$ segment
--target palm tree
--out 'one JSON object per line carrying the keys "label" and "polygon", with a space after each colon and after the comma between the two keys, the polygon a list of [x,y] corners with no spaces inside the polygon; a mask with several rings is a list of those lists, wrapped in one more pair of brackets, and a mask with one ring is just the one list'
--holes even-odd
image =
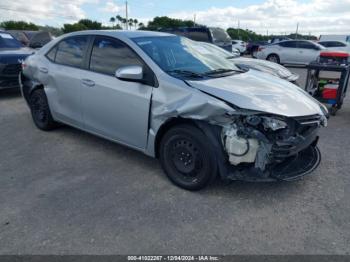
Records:
{"label": "palm tree", "polygon": [[111,17],[109,21],[111,22],[113,27],[114,27],[114,24],[116,20],[114,17]]}
{"label": "palm tree", "polygon": [[133,21],[135,29],[136,29],[138,22],[137,18],[136,20],[135,18]]}
{"label": "palm tree", "polygon": [[139,29],[140,28],[146,27],[145,26],[141,21],[138,25]]}
{"label": "palm tree", "polygon": [[131,29],[133,25],[134,21],[133,19],[129,19],[128,22],[129,28]]}
{"label": "palm tree", "polygon": [[119,24],[119,23],[123,23],[123,18],[119,15],[117,15],[116,18],[118,21],[118,26]]}

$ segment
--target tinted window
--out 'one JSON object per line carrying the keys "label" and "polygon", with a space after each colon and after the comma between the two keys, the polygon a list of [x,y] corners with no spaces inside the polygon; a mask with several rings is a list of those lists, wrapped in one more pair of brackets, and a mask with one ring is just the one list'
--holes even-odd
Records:
{"label": "tinted window", "polygon": [[19,41],[12,37],[13,36],[7,33],[0,32],[0,48],[18,48],[22,47],[22,45]]}
{"label": "tinted window", "polygon": [[119,41],[108,38],[101,37],[97,37],[94,42],[91,56],[90,65],[90,69],[93,71],[106,74],[112,75],[114,76],[117,69],[124,66],[137,65],[142,65],[142,63],[135,53],[128,47],[123,43]]}
{"label": "tinted window", "polygon": [[[208,42],[210,42],[208,31],[204,29],[193,29],[189,28],[188,30],[187,28],[186,36],[191,39],[195,41]],[[178,35],[180,35],[179,33]]]}
{"label": "tinted window", "polygon": [[297,42],[295,41],[285,41],[287,42],[283,42],[279,43],[280,46],[285,47],[292,48],[296,48],[297,46]]}
{"label": "tinted window", "polygon": [[230,37],[226,31],[220,28],[212,28],[210,29],[213,37],[213,41],[216,42],[231,42],[231,38]]}
{"label": "tinted window", "polygon": [[57,50],[55,61],[56,62],[61,64],[66,65],[77,67],[82,67],[83,62],[83,58],[86,48],[87,48],[88,38],[87,36],[77,36],[75,37],[71,37],[61,41],[58,45]]}
{"label": "tinted window", "polygon": [[325,47],[331,47],[331,42],[320,42],[318,43]]}
{"label": "tinted window", "polygon": [[[331,41],[326,43],[328,44],[327,47],[345,47],[347,46],[343,43],[335,41]],[[322,45],[324,44],[322,43],[321,43]]]}
{"label": "tinted window", "polygon": [[234,45],[238,43],[236,41],[232,41],[232,45],[233,43]]}
{"label": "tinted window", "polygon": [[317,47],[313,44],[309,42],[301,41],[299,43],[298,41],[298,46],[299,48],[308,49],[317,49]]}

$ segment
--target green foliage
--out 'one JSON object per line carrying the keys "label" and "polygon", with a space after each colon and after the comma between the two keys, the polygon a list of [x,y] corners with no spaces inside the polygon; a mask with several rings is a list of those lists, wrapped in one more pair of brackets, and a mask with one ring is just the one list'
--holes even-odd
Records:
{"label": "green foliage", "polygon": [[64,24],[63,28],[62,29],[63,32],[66,33],[78,31],[87,30],[101,30],[102,28],[102,23],[88,19],[82,19],[77,22],[78,23],[70,24]]}
{"label": "green foliage", "polygon": [[11,20],[9,21],[5,21],[0,23],[0,28],[3,28],[7,30],[30,30],[35,31],[39,29],[37,25],[23,21],[15,21]]}
{"label": "green foliage", "polygon": [[246,30],[233,28],[229,28],[228,27],[227,32],[230,36],[233,39],[237,39],[245,41],[266,41],[270,38],[267,36],[265,36],[257,34],[254,32],[250,30]]}
{"label": "green foliage", "polygon": [[189,20],[185,20],[170,18],[166,16],[161,16],[163,17],[155,17],[153,20],[149,22],[147,27],[142,28],[142,29],[151,30],[157,30],[161,28],[167,28],[186,27],[192,27],[195,25],[193,21]]}

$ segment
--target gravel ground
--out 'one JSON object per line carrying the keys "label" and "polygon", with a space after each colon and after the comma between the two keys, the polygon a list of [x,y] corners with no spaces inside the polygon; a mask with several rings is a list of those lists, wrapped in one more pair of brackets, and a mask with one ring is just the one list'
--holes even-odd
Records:
{"label": "gravel ground", "polygon": [[[0,254],[205,254],[350,254],[350,202],[349,151],[350,107],[348,102],[337,116],[330,119],[329,126],[321,131],[320,148],[324,157],[321,165],[313,175],[297,182],[287,183],[252,183],[234,182],[228,185],[218,181],[212,186],[200,192],[187,192],[172,185],[164,175],[157,161],[134,151],[68,127],[64,127],[52,132],[42,132],[34,127],[28,109],[17,92],[0,92],[0,101]],[[303,83],[305,75],[305,69],[293,68],[300,74]]]}

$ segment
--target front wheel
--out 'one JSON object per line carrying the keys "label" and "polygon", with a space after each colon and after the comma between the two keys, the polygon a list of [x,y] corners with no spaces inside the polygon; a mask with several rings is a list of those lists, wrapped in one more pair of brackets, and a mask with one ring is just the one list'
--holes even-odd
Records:
{"label": "front wheel", "polygon": [[217,171],[217,166],[216,159],[207,137],[203,132],[196,127],[191,125],[183,125],[170,129],[164,136],[160,145],[160,160],[164,171],[172,182],[182,188],[189,190],[200,190],[206,186],[215,179]]}
{"label": "front wheel", "polygon": [[29,98],[29,105],[31,110],[32,118],[35,124],[38,128],[42,130],[47,131],[51,130],[58,126],[58,123],[53,120],[49,107],[46,95],[44,90],[42,89],[37,89],[32,92]]}

